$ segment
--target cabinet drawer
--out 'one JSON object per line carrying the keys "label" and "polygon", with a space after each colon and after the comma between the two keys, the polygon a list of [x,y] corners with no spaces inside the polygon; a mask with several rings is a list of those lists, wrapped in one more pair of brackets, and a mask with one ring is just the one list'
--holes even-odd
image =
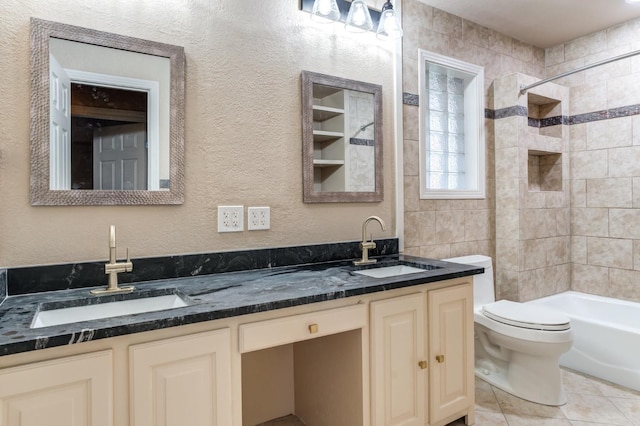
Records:
{"label": "cabinet drawer", "polygon": [[239,340],[240,352],[243,353],[310,339],[365,327],[367,319],[367,308],[365,304],[357,305],[291,316],[240,325],[239,330]]}

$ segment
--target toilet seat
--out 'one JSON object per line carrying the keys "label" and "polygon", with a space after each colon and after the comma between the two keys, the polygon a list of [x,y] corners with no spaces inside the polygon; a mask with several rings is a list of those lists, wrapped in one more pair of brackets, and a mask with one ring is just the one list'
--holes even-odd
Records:
{"label": "toilet seat", "polygon": [[566,316],[554,310],[506,300],[500,300],[500,301],[484,305],[481,312],[488,318],[512,326],[534,330],[547,331],[562,331],[570,329],[570,319]]}

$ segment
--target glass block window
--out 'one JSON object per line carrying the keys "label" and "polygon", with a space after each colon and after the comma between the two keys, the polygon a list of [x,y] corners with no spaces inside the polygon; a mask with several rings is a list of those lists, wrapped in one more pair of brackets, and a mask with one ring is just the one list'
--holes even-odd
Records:
{"label": "glass block window", "polygon": [[484,81],[482,68],[427,51],[420,51],[420,90],[421,132],[420,156],[421,198],[484,198]]}
{"label": "glass block window", "polygon": [[426,69],[426,77],[428,81],[425,96],[428,101],[429,107],[426,112],[427,135],[429,146],[427,158],[427,184],[430,188],[439,189],[459,189],[464,188],[465,176],[464,116],[464,80],[453,76],[449,76],[436,70],[430,71]]}

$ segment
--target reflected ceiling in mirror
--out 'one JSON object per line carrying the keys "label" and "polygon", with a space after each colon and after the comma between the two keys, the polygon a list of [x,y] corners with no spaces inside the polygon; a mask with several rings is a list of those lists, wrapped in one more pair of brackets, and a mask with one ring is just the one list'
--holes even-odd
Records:
{"label": "reflected ceiling in mirror", "polygon": [[184,196],[184,49],[180,47],[31,18],[31,205],[119,205],[182,204]]}
{"label": "reflected ceiling in mirror", "polygon": [[302,72],[303,121],[303,171],[304,201],[309,203],[320,202],[378,202],[383,200],[382,125],[381,86],[362,82],[305,71]]}

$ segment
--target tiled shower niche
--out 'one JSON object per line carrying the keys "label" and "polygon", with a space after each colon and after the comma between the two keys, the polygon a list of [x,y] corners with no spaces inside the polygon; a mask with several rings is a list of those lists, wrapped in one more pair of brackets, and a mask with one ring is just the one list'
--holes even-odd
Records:
{"label": "tiled shower niche", "polygon": [[527,93],[527,101],[529,124],[529,130],[531,133],[558,138],[562,138],[562,106],[560,100],[548,98],[547,97],[532,93]]}
{"label": "tiled shower niche", "polygon": [[563,187],[562,160],[562,154],[558,153],[553,153],[541,151],[528,150],[528,187],[529,191],[562,191]]}

